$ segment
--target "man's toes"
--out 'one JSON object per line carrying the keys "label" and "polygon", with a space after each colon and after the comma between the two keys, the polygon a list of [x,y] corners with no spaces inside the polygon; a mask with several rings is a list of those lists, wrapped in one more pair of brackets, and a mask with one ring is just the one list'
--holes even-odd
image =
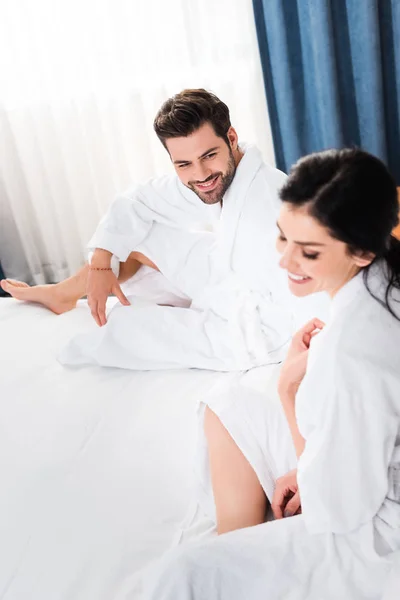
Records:
{"label": "man's toes", "polygon": [[11,279],[7,279],[6,282],[10,286],[22,288],[26,288],[30,287],[27,283],[20,281]]}
{"label": "man's toes", "polygon": [[21,282],[15,282],[15,284],[13,280],[2,280],[1,285],[4,291],[5,291],[12,296],[17,299],[23,299],[27,300],[29,298],[25,297],[30,293],[30,286]]}

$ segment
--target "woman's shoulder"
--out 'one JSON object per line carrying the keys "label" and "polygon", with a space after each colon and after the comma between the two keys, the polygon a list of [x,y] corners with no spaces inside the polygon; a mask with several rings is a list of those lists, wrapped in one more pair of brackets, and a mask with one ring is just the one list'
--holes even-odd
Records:
{"label": "woman's shoulder", "polygon": [[392,311],[388,309],[386,293],[388,282],[387,276],[380,265],[374,265],[366,277],[361,272],[337,293],[332,303],[332,312],[330,321],[324,336],[324,352],[334,352],[338,358],[359,357],[363,359],[368,355],[371,360],[383,358],[390,362],[391,356],[400,365],[400,352],[394,352],[400,341],[400,290],[392,288],[389,295],[389,301]]}
{"label": "woman's shoulder", "polygon": [[400,368],[400,354],[399,350],[400,338],[400,319],[392,314],[379,296],[375,297],[369,291],[366,286],[352,306],[343,314],[338,326],[337,346],[346,358],[359,358],[363,360],[368,360],[382,367],[386,364],[394,363]]}
{"label": "woman's shoulder", "polygon": [[339,398],[351,397],[351,403],[361,403],[366,409],[369,405],[369,398],[378,410],[400,413],[400,350],[400,322],[383,306],[368,293],[361,295],[319,335],[314,340],[307,373],[307,380],[323,394],[323,389],[330,389],[330,394]]}

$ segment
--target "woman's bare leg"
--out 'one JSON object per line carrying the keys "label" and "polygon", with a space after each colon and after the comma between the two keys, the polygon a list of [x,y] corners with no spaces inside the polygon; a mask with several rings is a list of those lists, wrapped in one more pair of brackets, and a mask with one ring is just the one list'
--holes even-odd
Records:
{"label": "woman's bare leg", "polygon": [[261,485],[253,469],[220,420],[213,411],[206,406],[204,425],[205,433],[208,445],[212,484],[216,509],[218,534],[263,523],[265,519],[267,500]]}
{"label": "woman's bare leg", "polygon": [[[60,283],[34,286],[30,286],[26,283],[9,279],[2,280],[0,284],[2,289],[18,300],[38,303],[44,306],[56,314],[61,314],[75,308],[78,300],[86,295],[86,290],[89,265],[85,264],[77,273]],[[120,273],[118,279],[121,283],[125,282],[135,274],[143,264],[151,267],[157,269],[156,265],[145,256],[138,252],[132,252],[126,262],[120,264]]]}

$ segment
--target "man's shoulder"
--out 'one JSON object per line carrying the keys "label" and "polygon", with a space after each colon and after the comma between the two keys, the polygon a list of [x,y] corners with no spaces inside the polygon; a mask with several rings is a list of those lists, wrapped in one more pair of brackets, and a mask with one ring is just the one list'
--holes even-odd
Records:
{"label": "man's shoulder", "polygon": [[279,193],[286,181],[287,177],[284,173],[273,166],[262,161],[256,175],[253,180],[249,190],[252,195],[262,196],[265,201],[268,197],[278,211],[281,204],[279,196]]}
{"label": "man's shoulder", "polygon": [[287,178],[287,176],[284,172],[280,170],[268,163],[264,161],[262,161],[261,169],[260,170],[263,177],[269,182],[279,188],[283,186]]}
{"label": "man's shoulder", "polygon": [[253,180],[253,185],[261,184],[264,189],[268,189],[276,195],[284,184],[287,178],[287,175],[268,162],[265,161],[260,150],[256,146],[252,145],[244,144],[243,148],[246,159],[246,165],[251,165],[250,168],[254,169],[255,176]]}
{"label": "man's shoulder", "polygon": [[179,192],[179,179],[175,173],[172,173],[154,177],[153,177],[143,181],[134,183],[119,195],[130,199],[138,195],[144,195],[151,193],[161,195],[175,193]]}

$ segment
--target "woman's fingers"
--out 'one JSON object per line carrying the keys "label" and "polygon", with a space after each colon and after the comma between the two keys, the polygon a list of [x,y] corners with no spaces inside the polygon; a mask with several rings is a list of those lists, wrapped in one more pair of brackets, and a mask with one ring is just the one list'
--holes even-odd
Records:
{"label": "woman's fingers", "polygon": [[320,319],[316,318],[311,320],[297,332],[296,337],[297,341],[301,346],[305,350],[309,348],[309,345],[312,338],[315,335],[321,330],[322,330],[325,325]]}
{"label": "woman's fingers", "polygon": [[298,492],[297,475],[297,469],[294,469],[285,475],[277,479],[274,494],[272,499],[271,506],[275,519],[280,519],[284,517],[284,512],[289,502],[295,497]]}
{"label": "woman's fingers", "polygon": [[299,510],[301,505],[299,492],[297,491],[294,495],[287,503],[284,510],[284,517],[289,517],[295,515]]}
{"label": "woman's fingers", "polygon": [[291,498],[295,495],[297,490],[293,486],[289,486],[283,482],[281,483],[278,479],[277,483],[272,501],[271,506],[273,513],[275,519],[282,519],[285,515],[287,505]]}
{"label": "woman's fingers", "polygon": [[273,513],[275,519],[278,520],[283,518],[283,514],[284,496],[279,494],[279,497],[275,492],[273,500],[271,504],[271,506]]}
{"label": "woman's fingers", "polygon": [[310,334],[316,329],[322,329],[325,325],[325,323],[320,320],[321,319],[315,318],[308,322],[300,329],[298,333],[301,334],[309,333]]}

